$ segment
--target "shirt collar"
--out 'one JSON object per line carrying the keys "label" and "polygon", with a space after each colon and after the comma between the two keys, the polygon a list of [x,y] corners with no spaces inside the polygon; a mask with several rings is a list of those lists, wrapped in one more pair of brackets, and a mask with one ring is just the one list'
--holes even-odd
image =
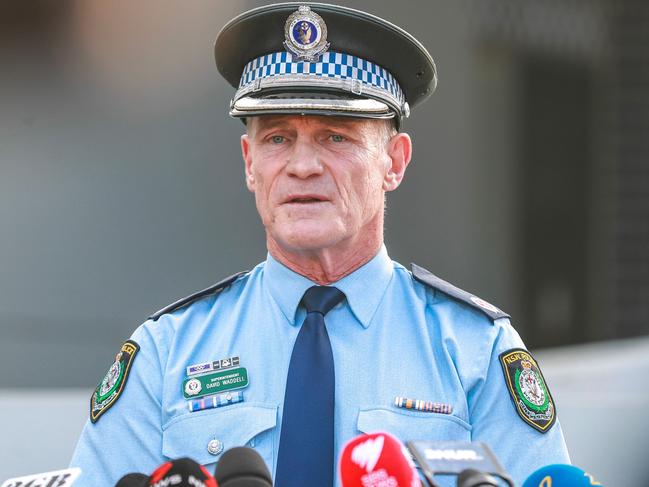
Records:
{"label": "shirt collar", "polygon": [[[382,246],[378,253],[368,262],[350,274],[332,284],[343,292],[353,313],[364,328],[368,327],[393,275],[393,265],[387,253],[386,246]],[[276,260],[269,253],[264,268],[264,280],[267,285],[272,296],[291,325],[296,325],[296,315],[300,301],[305,291],[316,283],[293,271]]]}

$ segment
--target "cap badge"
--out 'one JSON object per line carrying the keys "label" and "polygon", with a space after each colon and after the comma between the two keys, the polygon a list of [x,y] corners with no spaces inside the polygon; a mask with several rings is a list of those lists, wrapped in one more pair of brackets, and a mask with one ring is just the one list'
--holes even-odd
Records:
{"label": "cap badge", "polygon": [[316,62],[320,56],[328,50],[330,44],[327,40],[327,27],[321,16],[314,12],[307,6],[300,6],[297,11],[293,12],[287,19],[285,25],[285,40],[284,45],[287,51],[291,53],[296,61]]}

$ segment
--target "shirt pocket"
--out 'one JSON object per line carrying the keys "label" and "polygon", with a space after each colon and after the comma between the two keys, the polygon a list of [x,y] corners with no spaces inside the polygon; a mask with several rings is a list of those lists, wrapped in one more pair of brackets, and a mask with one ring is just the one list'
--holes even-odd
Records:
{"label": "shirt pocket", "polygon": [[[272,473],[274,459],[275,427],[277,423],[277,406],[257,403],[246,403],[234,406],[192,413],[173,419],[163,431],[162,454],[169,459],[188,457],[206,466],[215,466],[223,453],[233,447],[240,446],[251,446],[260,454]],[[212,474],[213,468],[208,468]]]}
{"label": "shirt pocket", "polygon": [[361,408],[358,415],[357,428],[360,433],[369,433],[382,431],[392,434],[404,443],[411,440],[451,441],[449,440],[466,441],[471,441],[471,425],[457,416],[438,413],[428,413],[416,411],[397,411],[382,407]]}

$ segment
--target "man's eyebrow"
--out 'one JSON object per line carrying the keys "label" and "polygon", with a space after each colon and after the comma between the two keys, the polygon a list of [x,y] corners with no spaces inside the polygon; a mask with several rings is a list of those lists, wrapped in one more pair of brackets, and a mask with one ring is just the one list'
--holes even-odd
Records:
{"label": "man's eyebrow", "polygon": [[287,127],[288,125],[284,117],[279,116],[275,117],[266,116],[262,119],[254,121],[254,132],[260,132],[274,129]]}
{"label": "man's eyebrow", "polygon": [[324,123],[325,125],[330,126],[334,128],[348,128],[355,127],[363,123],[362,121],[357,119],[353,119],[349,117],[328,117]]}
{"label": "man's eyebrow", "polygon": [[266,117],[265,118],[256,120],[256,130],[264,130],[274,128],[283,124],[283,117],[277,117]]}

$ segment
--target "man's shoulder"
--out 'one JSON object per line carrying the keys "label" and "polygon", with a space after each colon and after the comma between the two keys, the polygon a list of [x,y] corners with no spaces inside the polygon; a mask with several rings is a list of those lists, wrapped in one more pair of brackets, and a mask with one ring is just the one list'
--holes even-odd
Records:
{"label": "man's shoulder", "polygon": [[146,320],[156,321],[162,316],[166,314],[172,313],[180,309],[185,308],[201,300],[219,293],[232,285],[239,280],[250,274],[250,271],[242,271],[231,275],[204,289],[193,293],[174,302],[166,306],[149,316]]}
{"label": "man's shoulder", "polygon": [[411,273],[414,281],[418,282],[434,292],[435,294],[440,293],[444,296],[454,301],[467,306],[485,315],[492,321],[502,318],[510,318],[510,315],[483,299],[450,283],[440,278],[424,268],[412,262],[411,267]]}

